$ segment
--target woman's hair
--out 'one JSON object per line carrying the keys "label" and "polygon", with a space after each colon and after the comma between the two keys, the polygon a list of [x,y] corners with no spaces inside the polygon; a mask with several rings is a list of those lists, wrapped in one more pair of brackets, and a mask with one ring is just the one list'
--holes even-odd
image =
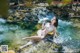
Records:
{"label": "woman's hair", "polygon": [[[58,19],[57,18],[55,19],[56,21],[54,24],[55,27],[59,26],[58,25]],[[47,20],[45,21],[51,23],[51,21],[49,20]]]}
{"label": "woman's hair", "polygon": [[49,20],[47,20],[45,21],[51,23],[51,21]]}
{"label": "woman's hair", "polygon": [[55,19],[56,21],[54,24],[55,27],[59,26],[58,25],[58,19],[57,18]]}

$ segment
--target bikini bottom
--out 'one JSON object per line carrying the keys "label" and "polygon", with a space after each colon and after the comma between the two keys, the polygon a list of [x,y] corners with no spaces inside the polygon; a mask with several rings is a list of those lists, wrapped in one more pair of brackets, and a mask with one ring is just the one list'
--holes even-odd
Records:
{"label": "bikini bottom", "polygon": [[49,34],[46,34],[48,35],[44,38],[42,39],[45,41],[49,42],[53,42],[53,35]]}

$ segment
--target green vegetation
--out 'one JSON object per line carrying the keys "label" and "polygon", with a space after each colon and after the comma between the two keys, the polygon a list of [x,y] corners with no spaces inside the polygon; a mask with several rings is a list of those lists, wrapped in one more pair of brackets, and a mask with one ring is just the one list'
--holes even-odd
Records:
{"label": "green vegetation", "polygon": [[0,15],[3,17],[7,17],[8,15],[8,8],[9,8],[8,4],[8,0],[0,0]]}
{"label": "green vegetation", "polygon": [[63,6],[64,6],[71,3],[73,1],[71,0],[63,0],[61,1]]}
{"label": "green vegetation", "polygon": [[40,28],[41,30],[41,24],[38,24],[34,27],[33,32],[31,35],[31,36],[36,35],[37,32]]}
{"label": "green vegetation", "polygon": [[73,0],[63,0],[61,1],[65,3],[69,3]]}
{"label": "green vegetation", "polygon": [[50,3],[54,0],[47,0],[45,1],[49,4],[52,4]]}

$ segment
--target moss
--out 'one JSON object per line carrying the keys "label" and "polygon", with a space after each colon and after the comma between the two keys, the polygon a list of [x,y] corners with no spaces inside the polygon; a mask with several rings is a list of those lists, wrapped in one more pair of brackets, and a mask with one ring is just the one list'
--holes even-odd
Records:
{"label": "moss", "polygon": [[42,23],[41,25],[40,23],[36,25],[36,28],[39,29],[42,27]]}
{"label": "moss", "polygon": [[42,25],[41,24],[37,24],[37,26],[36,24],[31,35],[32,36],[36,34],[39,29],[41,29]]}
{"label": "moss", "polygon": [[2,40],[0,43],[0,45],[6,45],[4,44],[8,45],[11,45],[11,41],[9,40]]}
{"label": "moss", "polygon": [[25,1],[26,7],[33,7],[32,1]]}
{"label": "moss", "polygon": [[54,0],[46,0],[47,3],[52,4],[50,3]]}

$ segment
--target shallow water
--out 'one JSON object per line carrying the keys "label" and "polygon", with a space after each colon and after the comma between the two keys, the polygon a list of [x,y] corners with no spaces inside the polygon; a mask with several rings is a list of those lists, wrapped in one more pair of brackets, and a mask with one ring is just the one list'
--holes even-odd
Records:
{"label": "shallow water", "polygon": [[26,36],[30,36],[28,35],[33,31],[31,30],[26,30],[21,28],[20,26],[11,24],[7,24],[4,19],[4,21],[2,21],[2,18],[0,21],[0,45],[5,44],[3,45],[11,43],[11,44],[15,43],[13,44],[21,44],[21,39]]}
{"label": "shallow water", "polygon": [[[79,49],[80,47],[80,28],[76,27],[75,26],[74,24],[76,23],[72,23],[75,21],[71,22],[73,21],[68,22],[70,21],[65,21],[59,20],[59,25],[57,31],[59,32],[59,36],[58,36],[56,40],[55,38],[55,42],[63,45],[63,46],[67,46],[68,48],[75,49]],[[29,30],[25,29],[25,30],[20,27],[21,26],[10,24],[11,25],[7,24],[6,25],[6,21],[2,19],[0,19],[0,44],[8,44],[10,43],[9,42],[13,44],[13,43],[18,44],[24,43],[25,42],[20,39],[26,36],[30,36],[28,35],[31,34],[32,30]],[[50,20],[53,15],[50,15],[50,13],[48,14],[44,16],[43,16],[39,14],[38,13],[39,20],[40,18],[41,17],[45,18],[48,17]],[[43,13],[43,12],[42,11],[42,13]],[[43,18],[41,18],[41,19],[42,19]],[[41,20],[40,19],[40,21],[41,21]],[[8,42],[7,43],[7,41],[8,41]],[[9,45],[9,46],[10,46],[11,45]],[[46,17],[45,17],[45,16],[46,16]]]}
{"label": "shallow water", "polygon": [[[74,27],[74,23],[73,22],[61,21],[60,19],[59,24],[58,31],[60,34],[58,38],[56,39],[59,39],[55,42],[59,43],[60,43],[64,46],[67,46],[68,48],[75,49],[79,49],[80,47],[80,28]],[[58,41],[59,42],[57,42],[57,41]]]}

